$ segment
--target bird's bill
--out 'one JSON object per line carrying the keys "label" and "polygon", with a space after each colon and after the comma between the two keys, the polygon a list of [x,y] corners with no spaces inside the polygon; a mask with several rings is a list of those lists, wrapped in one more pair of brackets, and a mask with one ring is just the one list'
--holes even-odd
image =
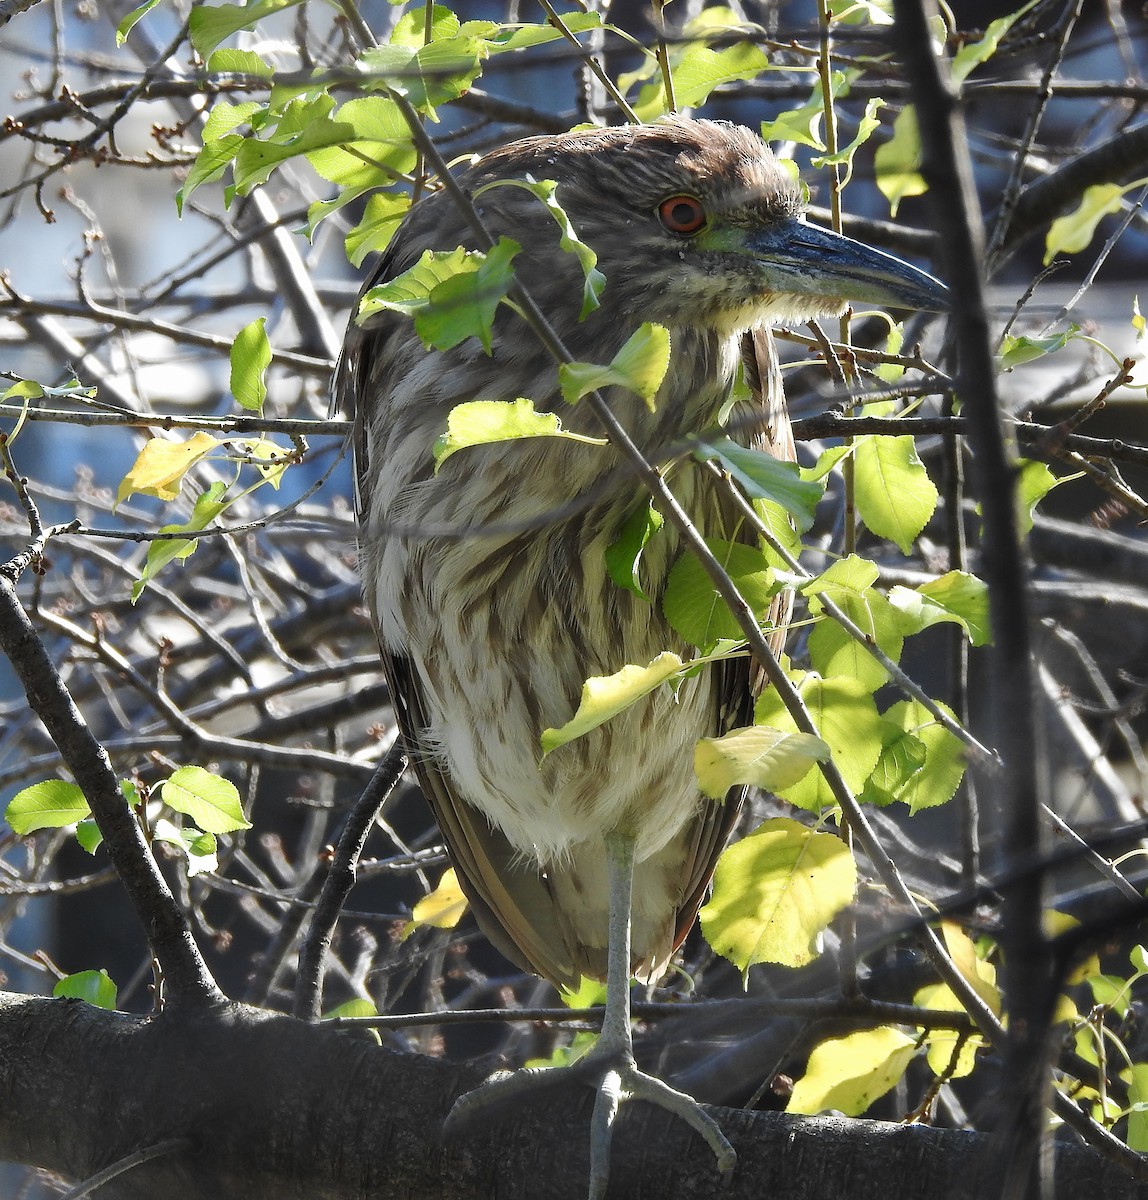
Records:
{"label": "bird's bill", "polygon": [[787,220],[754,232],[745,240],[744,249],[764,268],[772,291],[934,312],[946,311],[949,306],[948,288],[931,275],[890,254],[844,236],[797,220]]}

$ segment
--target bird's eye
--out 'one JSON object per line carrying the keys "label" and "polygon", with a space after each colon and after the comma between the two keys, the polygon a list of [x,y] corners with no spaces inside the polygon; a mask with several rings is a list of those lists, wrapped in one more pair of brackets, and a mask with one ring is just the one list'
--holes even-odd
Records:
{"label": "bird's eye", "polygon": [[706,223],[706,212],[701,202],[694,197],[686,195],[675,195],[661,202],[658,208],[659,218],[664,228],[675,234],[688,235],[698,232]]}

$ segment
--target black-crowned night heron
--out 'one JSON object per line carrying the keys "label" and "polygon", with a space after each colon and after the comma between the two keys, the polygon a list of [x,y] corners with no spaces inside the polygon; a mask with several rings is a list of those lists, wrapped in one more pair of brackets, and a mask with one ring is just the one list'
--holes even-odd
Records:
{"label": "black-crowned night heron", "polygon": [[[620,1097],[637,1096],[677,1111],[711,1144],[724,1171],[733,1168],[734,1153],[716,1125],[692,1100],[636,1069],[629,1018],[629,976],[657,977],[695,919],[719,854],[737,816],[740,793],[716,804],[700,795],[693,768],[695,743],[752,718],[751,668],[745,659],[700,672],[676,689],[661,688],[594,730],[542,758],[539,735],[570,720],[586,679],[648,662],[663,651],[692,653],[663,617],[660,597],[681,545],[669,524],[646,547],[641,574],[647,600],[611,582],[604,553],[646,497],[611,448],[543,437],[474,447],[450,456],[436,474],[431,450],[453,408],[464,401],[529,399],[578,433],[601,435],[590,412],[562,401],[555,361],[515,311],[503,304],[495,323],[491,354],[474,337],[445,352],[427,351],[408,318],[387,311],[352,329],[340,376],[343,403],[354,410],[363,577],[402,734],[481,928],[508,957],[562,987],[585,975],[608,980],[603,1036],[573,1071],[599,1089],[592,1129],[591,1197],[605,1193],[610,1130]],[[626,389],[609,389],[606,399],[637,445],[657,462],[684,437],[730,419],[777,456],[792,458],[793,447],[768,324],[836,313],[850,300],[935,311],[945,306],[943,285],[896,258],[803,223],[798,186],[759,139],[743,127],[675,118],[662,123],[529,138],[488,155],[458,175],[490,232],[519,242],[516,273],[576,359],[607,364],[643,321],[669,328],[672,356],[653,409]],[[437,193],[417,204],[388,248],[370,284],[408,270],[425,250],[475,246],[474,234],[449,194]],[[672,489],[705,537],[751,538],[722,485],[688,456],[663,468]],[[485,184],[527,178],[556,181],[556,196],[607,278],[599,310],[580,321],[584,275],[577,257],[559,247],[560,227],[526,189]],[[523,1088],[521,1073],[464,1096],[457,1114]],[[752,398],[729,404],[743,358]]]}

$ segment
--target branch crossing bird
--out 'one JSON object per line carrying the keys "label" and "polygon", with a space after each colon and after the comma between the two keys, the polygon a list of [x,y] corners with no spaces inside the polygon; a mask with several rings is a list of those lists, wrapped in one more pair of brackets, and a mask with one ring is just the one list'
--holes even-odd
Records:
{"label": "branch crossing bird", "polygon": [[[351,326],[336,388],[353,413],[362,574],[400,729],[479,925],[508,958],[564,988],[586,976],[608,979],[604,1032],[588,1055],[567,1071],[598,1089],[591,1129],[591,1198],[606,1194],[611,1129],[621,1097],[642,1098],[675,1111],[707,1140],[727,1173],[736,1155],[717,1125],[693,1100],[635,1067],[629,1015],[629,977],[657,978],[693,923],[742,800],[738,792],[717,803],[702,797],[693,771],[696,741],[751,722],[757,676],[745,656],[702,670],[676,688],[661,687],[595,729],[543,757],[539,736],[572,718],[585,680],[671,652],[694,655],[661,613],[661,598],[682,544],[669,522],[647,543],[640,568],[646,599],[612,582],[604,555],[648,497],[613,447],[546,436],[470,447],[435,466],[431,451],[454,407],[467,401],[530,399],[538,410],[557,412],[566,430],[601,438],[593,413],[560,397],[556,360],[510,305],[500,305],[489,352],[473,337],[446,351],[427,350],[408,317],[388,310]],[[660,123],[527,138],[489,154],[456,176],[489,233],[517,241],[516,275],[576,360],[607,364],[643,321],[669,329],[670,363],[652,407],[620,386],[604,392],[611,409],[706,538],[755,541],[725,485],[686,454],[667,462],[667,450],[722,422],[779,458],[795,456],[769,325],[839,313],[848,300],[935,311],[945,308],[944,285],[895,257],[803,223],[799,186],[754,133],[726,123],[674,118]],[[437,191],[412,208],[367,285],[395,278],[426,251],[477,246],[472,226],[451,195]],[[594,250],[605,282],[598,309],[582,319],[584,266],[560,245],[562,230],[538,198],[512,181],[549,180],[578,237]],[[519,1071],[462,1097],[451,1121],[564,1075]],[[775,646],[785,634],[781,601],[772,612]],[[740,367],[749,389],[735,391]]]}

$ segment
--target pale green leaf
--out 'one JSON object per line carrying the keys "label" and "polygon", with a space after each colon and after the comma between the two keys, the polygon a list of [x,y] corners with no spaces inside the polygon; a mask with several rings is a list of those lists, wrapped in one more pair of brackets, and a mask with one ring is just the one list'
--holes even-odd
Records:
{"label": "pale green leaf", "polygon": [[20,790],[10,801],[5,812],[5,819],[19,837],[44,828],[61,828],[77,823],[89,815],[90,807],[81,789],[74,783],[58,780],[47,780]]}
{"label": "pale green leaf", "polygon": [[711,947],[746,972],[754,963],[769,962],[794,967],[805,965],[817,956],[819,938],[832,919],[852,901],[856,888],[856,866],[847,845],[833,834],[814,832],[790,818],[777,818],[765,822],[750,835],[728,848],[717,862],[711,899],[699,912],[702,930]]}
{"label": "pale green leaf", "polygon": [[53,997],[81,999],[96,1007],[107,1010],[114,1010],[117,1002],[118,994],[116,985],[105,969],[85,971],[69,975],[57,981],[53,989]]}
{"label": "pale green leaf", "polygon": [[622,387],[639,395],[652,413],[655,408],[655,398],[669,363],[670,349],[670,334],[663,326],[644,322],[627,340],[608,365],[580,362],[562,363],[559,368],[559,382],[563,396],[568,403],[574,404],[588,392],[612,386]]}
{"label": "pale green leaf", "polygon": [[192,877],[218,869],[217,845],[215,837],[211,834],[195,828],[183,829],[165,818],[159,818],[154,824],[152,831],[153,839],[175,846],[186,855],[188,876]]}
{"label": "pale green leaf", "polygon": [[[669,574],[662,602],[664,615],[674,629],[688,642],[704,649],[720,639],[743,639],[745,634],[699,560],[688,550],[680,556]],[[731,579],[739,593],[759,619],[767,612],[771,599],[781,588],[765,555],[755,546],[707,538],[707,545]]]}
{"label": "pale green leaf", "polygon": [[[770,66],[764,50],[745,40],[719,50],[695,43],[686,45],[671,55],[671,68],[676,102],[681,109],[700,106],[716,88],[726,83],[754,78]],[[667,112],[664,88],[660,78],[642,88],[633,106],[635,114],[643,122],[652,120]]]}
{"label": "pale green leaf", "polygon": [[583,685],[579,706],[573,717],[562,727],[545,729],[541,736],[541,748],[545,755],[596,728],[680,673],[684,666],[682,658],[670,652],[663,652],[645,666],[629,664],[613,675],[588,678]]}
{"label": "pale green leaf", "polygon": [[810,1056],[805,1075],[796,1082],[786,1108],[786,1112],[811,1115],[827,1111],[839,1111],[849,1116],[857,1116],[865,1112],[873,1102],[891,1090],[902,1077],[916,1051],[916,1040],[893,1027],[880,1027],[825,1040],[817,1045]]}
{"label": "pale green leaf", "polygon": [[1061,350],[1080,333],[1080,325],[1070,324],[1066,330],[1044,337],[1038,337],[1006,335],[1002,341],[998,354],[998,363],[1001,369],[1007,371]]}
{"label": "pale green leaf", "polygon": [[1016,10],[990,22],[981,38],[963,44],[953,57],[950,67],[951,76],[954,84],[960,84],[965,80],[975,67],[988,60],[996,51],[1003,37],[1018,19],[1034,7],[1038,0],[1031,0]]}
{"label": "pale green leaf", "polygon": [[[198,547],[198,538],[168,538],[153,541],[149,544],[144,566],[131,591],[131,603],[135,604],[149,583],[168,562],[187,559]],[[166,533],[196,532],[207,528],[232,502],[226,498],[227,484],[221,481],[217,481],[196,499],[191,517],[185,523],[162,526],[159,532]]]}
{"label": "pale green leaf", "polygon": [[799,530],[804,531],[812,525],[816,507],[824,495],[824,487],[821,483],[804,479],[797,464],[781,460],[763,450],[742,446],[726,436],[706,440],[698,440],[694,453],[699,460],[715,460],[738,484],[744,493],[752,499],[769,499],[781,505],[793,518]]}
{"label": "pale green leaf", "polygon": [[973,646],[987,645],[991,637],[989,621],[989,600],[987,584],[976,576],[960,571],[951,571],[912,590],[896,584],[888,593],[888,601],[901,615],[903,628],[906,633],[916,633],[940,622],[953,622],[963,626]]}
{"label": "pale green leaf", "polygon": [[230,353],[230,385],[233,396],[242,408],[260,413],[267,393],[264,375],[272,360],[272,350],[265,331],[265,317],[259,317],[236,334]]}
{"label": "pale green leaf", "polygon": [[258,0],[258,2],[241,5],[232,4],[216,5],[199,4],[193,7],[190,14],[189,32],[192,45],[202,58],[206,59],[219,43],[240,30],[253,28],[266,17],[301,2],[301,0]]}
{"label": "pale green leaf", "polygon": [[[951,799],[962,779],[967,765],[963,743],[936,720],[921,703],[915,700],[904,700],[891,706],[884,715],[887,728],[887,736],[878,765],[863,796],[866,801],[883,804],[899,801],[905,803],[912,813],[939,806]],[[938,705],[948,716],[953,715],[946,706]]]}
{"label": "pale green leaf", "polygon": [[597,268],[597,256],[594,250],[579,237],[565,210],[556,198],[557,183],[549,180],[498,180],[479,188],[473,196],[476,200],[486,191],[492,188],[507,186],[517,187],[527,191],[540,201],[559,228],[560,234],[559,246],[564,251],[576,256],[584,275],[583,294],[579,320],[583,320],[593,311],[599,307],[599,297],[606,283],[605,277]]}
{"label": "pale green leaf", "polygon": [[845,169],[839,186],[844,187],[851,181],[853,169],[853,161],[857,151],[882,124],[876,114],[885,102],[875,98],[867,102],[864,114],[858,124],[857,132],[854,138],[848,145],[831,155],[827,154],[815,157],[811,160],[811,165],[818,170],[829,165],[844,164]]}
{"label": "pale green leaf", "polygon": [[1130,1149],[1139,1153],[1148,1152],[1148,1063],[1135,1063],[1127,1070],[1129,1113],[1127,1135],[1127,1144]]}
{"label": "pale green leaf", "polygon": [[895,662],[899,660],[904,641],[900,614],[874,585],[878,576],[876,565],[855,555],[835,563],[821,575],[802,585],[800,590],[810,598],[810,608],[814,616],[822,612],[821,597],[833,601],[866,637],[867,643],[859,642],[834,619],[823,616],[809,636],[809,651],[812,667],[823,676],[848,676],[873,692],[888,680],[888,670],[869,652],[868,645],[876,646]]}
{"label": "pale green leaf", "polygon": [[1058,253],[1076,253],[1086,248],[1093,239],[1098,225],[1105,216],[1119,212],[1124,194],[1132,187],[1143,186],[1143,180],[1131,185],[1122,185],[1115,183],[1099,183],[1086,188],[1077,207],[1071,212],[1053,221],[1046,236],[1043,263],[1047,266]]}
{"label": "pale green leaf", "polygon": [[238,790],[229,781],[198,766],[188,766],[177,769],[161,786],[160,794],[163,802],[171,808],[188,816],[202,830],[209,833],[220,834],[252,827],[243,815]]}
{"label": "pale green leaf", "polygon": [[345,247],[348,259],[354,266],[359,267],[370,253],[384,251],[410,208],[409,197],[396,193],[382,192],[369,196],[361,219],[346,235]]}
{"label": "pale green leaf", "polygon": [[914,541],[931,518],[936,508],[938,493],[917,453],[914,439],[910,437],[869,436],[858,440],[855,446],[855,496],[858,515],[872,533],[895,543],[905,555],[911,554]]}
{"label": "pale green leaf", "polygon": [[[810,672],[798,681],[799,690],[821,738],[829,745],[833,759],[849,787],[856,794],[860,791],[879,760],[884,740],[885,724],[878,712],[872,696],[860,682],[844,676],[827,679]],[[811,773],[792,787],[782,791],[783,798],[804,809],[816,812],[837,803],[821,772]],[[759,699],[755,711],[755,723],[795,732],[800,732],[774,689],[767,689]]]}
{"label": "pale green leaf", "polygon": [[703,794],[713,799],[721,799],[733,786],[748,785],[775,792],[797,783],[817,762],[829,758],[829,747],[820,739],[806,734],[788,733],[757,725],[735,730],[722,736],[700,739],[695,749],[695,773]]}
{"label": "pale green leaf", "polygon": [[213,51],[207,61],[207,73],[211,75],[238,74],[270,79],[274,74],[274,67],[253,51],[231,48],[224,48]]}
{"label": "pale green leaf", "polygon": [[447,431],[436,439],[433,449],[436,473],[444,461],[459,450],[478,445],[540,437],[557,437],[593,445],[607,445],[606,440],[581,435],[564,429],[557,414],[536,411],[530,399],[520,398],[513,401],[471,401],[456,406],[448,415]]}
{"label": "pale green leaf", "polygon": [[876,149],[874,160],[877,185],[889,203],[891,213],[895,218],[901,199],[922,194],[928,189],[920,172],[921,150],[916,112],[912,105],[906,105],[894,120],[892,137]]}
{"label": "pale green leaf", "polygon": [[161,2],[161,0],[146,0],[143,4],[129,12],[119,23],[116,30],[116,40],[117,46],[122,45],[138,21]]}

